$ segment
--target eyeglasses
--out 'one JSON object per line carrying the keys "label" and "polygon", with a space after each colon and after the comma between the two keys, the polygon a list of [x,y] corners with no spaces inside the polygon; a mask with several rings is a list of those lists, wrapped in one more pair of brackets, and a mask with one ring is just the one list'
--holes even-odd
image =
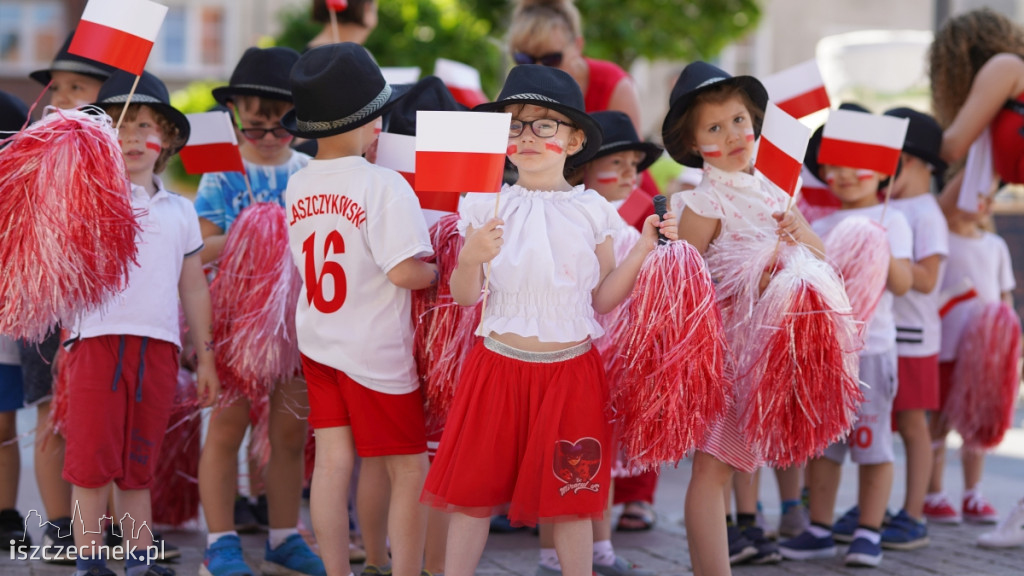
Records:
{"label": "eyeglasses", "polygon": [[550,118],[542,118],[527,122],[513,119],[510,124],[509,133],[510,138],[519,137],[524,131],[528,124],[533,134],[540,138],[549,138],[554,136],[562,124],[573,128],[577,127],[573,124]]}
{"label": "eyeglasses", "polygon": [[550,67],[556,67],[560,65],[563,59],[563,51],[545,54],[540,56],[535,56],[522,52],[517,52],[512,56],[517,65],[530,64],[538,64]]}
{"label": "eyeglasses", "polygon": [[239,130],[247,139],[257,141],[263,139],[268,133],[272,133],[276,139],[291,139],[293,136],[285,127],[276,127],[271,129],[259,128],[243,128]]}

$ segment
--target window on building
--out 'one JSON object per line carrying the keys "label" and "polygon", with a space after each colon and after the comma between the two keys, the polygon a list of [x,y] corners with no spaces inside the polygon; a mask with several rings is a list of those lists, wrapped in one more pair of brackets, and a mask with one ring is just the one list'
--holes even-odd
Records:
{"label": "window on building", "polygon": [[4,0],[0,5],[0,71],[18,74],[44,66],[50,62],[64,40],[64,5],[58,0]]}

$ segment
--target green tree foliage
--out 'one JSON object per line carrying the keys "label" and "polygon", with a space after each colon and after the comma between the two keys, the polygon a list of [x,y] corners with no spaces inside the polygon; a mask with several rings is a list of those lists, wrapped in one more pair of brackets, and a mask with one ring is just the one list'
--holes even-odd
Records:
{"label": "green tree foliage", "polygon": [[[585,53],[589,56],[612,60],[627,68],[636,58],[693,60],[713,58],[727,45],[754,28],[761,15],[758,0],[576,0],[584,21]],[[480,70],[486,93],[493,95],[497,92],[509,62],[505,53],[504,34],[514,3],[509,0],[379,0],[380,23],[366,45],[383,66],[419,66],[425,75],[431,73],[436,58],[443,57],[464,62]],[[285,25],[277,43],[301,50],[320,28],[309,19],[309,7],[290,10],[282,15]]]}

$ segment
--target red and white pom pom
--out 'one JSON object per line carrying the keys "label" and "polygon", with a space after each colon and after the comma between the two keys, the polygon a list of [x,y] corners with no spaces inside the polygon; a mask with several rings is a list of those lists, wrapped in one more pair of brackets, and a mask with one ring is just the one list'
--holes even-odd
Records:
{"label": "red and white pom pom", "polygon": [[434,254],[433,259],[438,267],[438,283],[431,288],[413,292],[413,318],[415,326],[414,353],[424,389],[426,415],[429,423],[440,425],[444,422],[453,399],[463,360],[476,342],[475,330],[480,320],[480,306],[463,307],[453,301],[450,290],[450,277],[458,262],[458,257],[465,240],[458,232],[457,225],[459,218],[457,214],[446,214],[430,230]]}
{"label": "red and white pom pom", "polygon": [[179,526],[198,518],[199,506],[198,472],[200,452],[201,412],[196,395],[195,376],[187,370],[179,369],[177,389],[172,410],[158,460],[155,475],[159,480],[152,485],[151,498],[153,521],[158,524]]}
{"label": "red and white pom pom", "polygon": [[867,217],[855,216],[844,219],[835,226],[823,239],[827,257],[843,278],[855,319],[866,324],[873,316],[886,286],[890,255],[890,249],[885,227]]}
{"label": "red and white pom pom", "polygon": [[702,441],[710,427],[723,416],[726,405],[727,384],[723,380],[726,346],[713,285],[703,258],[695,248],[685,242],[675,241],[658,247],[649,254],[640,271],[629,303],[629,326],[626,335],[627,362],[622,385],[612,400],[620,424],[622,449],[628,465],[648,470],[667,461],[675,462],[682,458]]}
{"label": "red and white pom pom", "polygon": [[111,294],[123,289],[137,254],[136,236],[140,229],[131,202],[131,190],[120,148],[109,117],[80,111],[55,109],[39,121],[5,140],[6,147],[0,150],[0,212],[5,220],[0,233],[0,333],[34,342],[41,341],[54,324],[70,320],[84,310],[102,305]]}
{"label": "red and white pom pom", "polygon": [[[630,298],[628,297],[609,313],[596,315],[596,319],[604,330],[604,334],[593,341],[593,345],[598,350],[602,357],[609,389],[614,397],[621,385],[626,361],[626,335],[629,323],[629,316],[628,311]],[[630,226],[626,226],[615,231],[613,235],[613,244],[616,266],[620,265],[632,249],[641,236],[638,230]]]}
{"label": "red and white pom pom", "polygon": [[779,252],[780,266],[757,303],[754,315],[748,325],[750,333],[738,355],[737,376],[737,406],[745,438],[758,448],[766,460],[782,467],[800,464],[822,453],[826,447],[847,435],[852,428],[863,397],[860,389],[857,351],[862,347],[858,329],[841,282],[831,267],[818,259],[802,246],[786,246]]}
{"label": "red and white pom pom", "polygon": [[217,362],[221,370],[231,372],[235,377],[222,384],[229,398],[234,391],[229,386],[233,383],[240,383],[244,389],[239,391],[252,401],[267,395],[276,381],[294,377],[301,369],[301,358],[298,350],[295,322],[295,309],[301,285],[301,279],[289,249],[287,222],[284,209],[276,203],[260,202],[245,208],[232,225],[219,262],[217,275],[211,287],[214,338],[217,348]]}
{"label": "red and white pom pom", "polygon": [[950,394],[946,404],[946,418],[963,438],[964,446],[977,449],[990,449],[997,446],[1013,423],[1013,418],[1020,387],[1020,323],[1016,312],[1004,303],[996,302],[977,306],[976,311],[966,328],[958,346]]}

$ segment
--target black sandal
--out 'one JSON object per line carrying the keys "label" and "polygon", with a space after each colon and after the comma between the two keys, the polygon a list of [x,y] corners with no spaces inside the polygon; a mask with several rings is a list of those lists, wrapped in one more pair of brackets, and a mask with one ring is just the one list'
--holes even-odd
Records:
{"label": "black sandal", "polygon": [[623,513],[620,516],[615,530],[622,532],[638,532],[650,530],[653,528],[656,522],[656,513],[650,503],[643,501],[633,501],[625,504]]}

